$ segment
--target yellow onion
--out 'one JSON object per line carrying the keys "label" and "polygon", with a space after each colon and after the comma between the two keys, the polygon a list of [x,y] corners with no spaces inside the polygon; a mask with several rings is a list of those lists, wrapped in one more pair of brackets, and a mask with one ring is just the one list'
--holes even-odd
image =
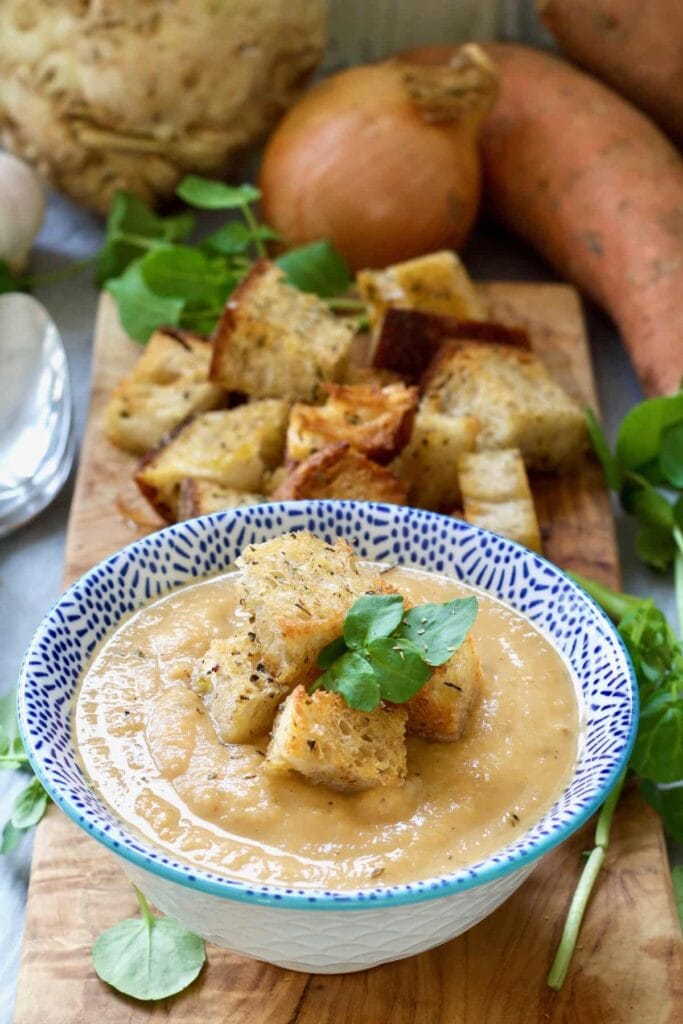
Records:
{"label": "yellow onion", "polygon": [[260,178],[264,219],[292,245],[323,238],[332,242],[354,268],[379,267],[441,248],[462,248],[475,219],[480,199],[481,175],[477,139],[480,124],[496,97],[498,77],[494,66],[478,46],[470,43],[455,51],[447,63],[432,65],[395,58],[375,64],[356,67],[330,77],[311,89],[283,118],[265,149]]}

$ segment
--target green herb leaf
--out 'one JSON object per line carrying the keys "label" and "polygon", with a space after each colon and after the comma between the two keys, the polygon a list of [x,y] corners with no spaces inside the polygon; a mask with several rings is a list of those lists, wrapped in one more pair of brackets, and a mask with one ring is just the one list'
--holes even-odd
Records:
{"label": "green herb leaf", "polygon": [[678,864],[672,868],[672,881],[677,911],[680,925],[683,930],[683,865]]}
{"label": "green herb leaf", "polygon": [[402,703],[411,699],[423,686],[431,674],[431,669],[425,662],[420,650],[410,640],[392,637],[383,637],[368,643],[368,653],[371,665],[378,683],[381,699],[395,703]]}
{"label": "green herb leaf", "polygon": [[639,788],[644,797],[659,814],[669,835],[679,843],[683,843],[683,785],[660,787],[648,780],[641,780]]}
{"label": "green herb leaf", "polygon": [[635,546],[638,557],[652,567],[660,571],[664,571],[669,568],[673,561],[676,550],[676,545],[670,530],[664,527],[654,526],[643,526],[636,532]]}
{"label": "green herb leaf", "polygon": [[351,273],[343,257],[328,241],[317,241],[290,250],[275,261],[284,270],[289,283],[306,292],[310,292],[322,297],[332,297],[340,295],[347,291],[352,282]]}
{"label": "green herb leaf", "polygon": [[198,249],[185,246],[168,246],[147,254],[140,262],[140,274],[146,286],[158,296],[181,299],[189,304],[221,307],[237,282],[237,278],[221,259],[212,260]]}
{"label": "green herb leaf", "polygon": [[683,489],[683,419],[678,423],[663,430],[659,452],[659,467],[663,476],[674,488]]}
{"label": "green herb leaf", "polygon": [[366,595],[357,599],[346,615],[343,627],[343,635],[346,645],[353,650],[363,649],[373,640],[390,635],[400,623],[403,615],[403,598],[399,595]]}
{"label": "green herb leaf", "polygon": [[24,750],[19,732],[16,714],[16,693],[12,691],[0,700],[0,770],[14,770],[24,767],[28,764],[28,759]]}
{"label": "green herb leaf", "polygon": [[265,225],[259,225],[254,229],[239,221],[235,221],[222,226],[203,240],[202,246],[204,250],[230,256],[244,253],[254,241],[277,241],[281,239],[279,233]]}
{"label": "green herb leaf", "polygon": [[648,483],[635,482],[627,480],[622,490],[621,497],[623,508],[637,518],[641,524],[661,527],[668,532],[672,529],[674,522],[673,509],[671,503],[658,491]]}
{"label": "green herb leaf", "polygon": [[146,342],[154,330],[162,326],[179,326],[185,302],[182,298],[158,295],[147,286],[141,274],[141,259],[130,264],[121,276],[108,282],[107,289],[116,300],[120,320],[124,329],[131,337],[140,342]]}
{"label": "green herb leaf", "polygon": [[321,669],[325,670],[330,668],[335,661],[348,651],[343,635],[332,641],[322,649],[317,658],[317,666]]}
{"label": "green herb leaf", "polygon": [[[641,776],[657,783],[669,783],[683,779],[683,693],[679,696],[676,691],[667,688],[658,690],[650,696],[641,709],[637,739],[631,757],[630,764]],[[683,689],[683,677],[680,682]]]}
{"label": "green herb leaf", "polygon": [[46,810],[49,798],[38,779],[34,777],[19,794],[14,803],[11,819],[11,823],[14,828],[20,830],[26,830],[36,825],[42,818]]}
{"label": "green herb leaf", "polygon": [[20,279],[13,273],[5,260],[0,259],[0,293],[14,292],[22,290]]}
{"label": "green herb leaf", "polygon": [[375,710],[380,704],[380,687],[372,667],[365,658],[356,652],[347,652],[335,661],[325,674],[316,681],[314,688],[323,687],[329,691],[339,693],[343,698],[349,707],[368,712]]}
{"label": "green herb leaf", "polygon": [[453,600],[444,604],[420,604],[407,612],[396,635],[411,640],[422,653],[422,657],[429,665],[438,666],[448,661],[461,645],[474,622],[478,611],[478,600],[474,596]]}
{"label": "green herb leaf", "polygon": [[622,422],[618,436],[616,449],[617,459],[625,468],[638,469],[658,459],[663,434],[666,429],[683,421],[683,391],[671,396],[646,400],[633,408]]}
{"label": "green herb leaf", "polygon": [[176,994],[186,988],[198,975],[205,961],[205,950],[203,940],[170,918],[153,916],[143,894],[136,890],[142,913],[142,917],[125,920],[102,933],[96,940],[92,952],[93,965],[99,977],[118,991],[137,999],[146,1001],[164,999]]}
{"label": "green herb leaf", "polygon": [[588,432],[593,449],[601,464],[609,487],[614,490],[619,490],[621,486],[621,474],[617,463],[613,455],[608,441],[601,425],[592,409],[586,408],[585,414]]}
{"label": "green herb leaf", "polygon": [[261,195],[260,191],[249,183],[238,186],[232,186],[225,183],[193,175],[189,175],[184,178],[176,189],[176,194],[186,202],[196,207],[204,209],[234,209],[241,208],[259,199]]}
{"label": "green herb leaf", "polygon": [[132,261],[151,249],[161,245],[182,241],[188,237],[194,227],[194,217],[189,212],[167,217],[159,217],[136,195],[120,190],[115,195],[107,222],[104,246],[97,258],[95,279],[99,285],[104,285],[109,280],[122,274]]}
{"label": "green herb leaf", "polygon": [[2,836],[0,840],[0,855],[8,854],[17,847],[26,834],[27,829],[18,829],[13,825],[10,819],[5,825],[2,832]]}

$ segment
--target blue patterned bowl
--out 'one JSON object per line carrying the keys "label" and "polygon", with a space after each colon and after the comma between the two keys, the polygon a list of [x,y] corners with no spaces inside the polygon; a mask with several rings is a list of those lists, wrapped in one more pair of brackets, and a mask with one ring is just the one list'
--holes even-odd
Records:
{"label": "blue patterned bowl", "polygon": [[[352,502],[314,501],[254,506],[183,522],[138,541],[92,569],[65,593],[38,629],[25,658],[19,688],[19,722],[33,768],[53,799],[75,822],[117,855],[130,878],[163,910],[208,939],[240,953],[294,969],[326,973],[357,970],[404,957],[442,943],[470,927],[502,903],[528,875],[540,858],[573,832],[598,808],[626,763],[634,739],[637,717],[637,692],[629,660],[613,626],[597,606],[557,568],[521,546],[453,518],[404,507]],[[573,669],[582,687],[586,725],[585,741],[571,783],[548,813],[532,828],[493,856],[447,875],[408,884],[342,892],[250,885],[182,864],[137,835],[100,802],[81,772],[70,733],[71,703],[83,669],[95,647],[123,617],[171,589],[229,568],[246,545],[304,527],[329,541],[344,536],[363,559],[393,561],[441,573],[482,588],[524,614],[551,639]]]}

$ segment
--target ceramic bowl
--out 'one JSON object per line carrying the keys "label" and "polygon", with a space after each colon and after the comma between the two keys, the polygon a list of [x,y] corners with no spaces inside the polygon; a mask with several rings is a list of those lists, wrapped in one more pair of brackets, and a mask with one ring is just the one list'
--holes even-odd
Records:
{"label": "ceramic bowl", "polygon": [[[615,630],[601,610],[561,571],[531,551],[459,520],[409,508],[356,502],[314,501],[254,506],[183,522],[139,540],[89,571],[63,595],[41,624],[27,652],[20,679],[19,712],[21,730],[33,768],[52,798],[76,823],[112,852],[131,879],[159,908],[209,940],[234,951],[292,969],[323,973],[355,971],[414,954],[452,939],[492,912],[521,884],[541,858],[576,830],[598,808],[626,763],[634,737],[637,714],[637,692],[628,658]],[[244,546],[304,527],[329,541],[346,537],[361,558],[395,562],[444,574],[484,589],[528,617],[563,654],[580,684],[586,733],[572,781],[546,815],[532,828],[492,856],[452,873],[407,884],[340,892],[271,885],[250,885],[181,863],[134,832],[97,798],[81,771],[70,732],[72,700],[82,672],[97,644],[127,615],[169,590],[230,568]]]}

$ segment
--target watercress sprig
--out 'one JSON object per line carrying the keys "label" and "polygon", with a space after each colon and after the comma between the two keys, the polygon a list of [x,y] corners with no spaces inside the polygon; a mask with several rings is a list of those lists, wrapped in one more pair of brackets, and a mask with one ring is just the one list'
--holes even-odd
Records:
{"label": "watercress sprig", "polygon": [[349,707],[368,712],[378,707],[381,701],[403,703],[411,699],[427,681],[433,668],[446,663],[460,647],[476,618],[478,602],[476,597],[459,598],[442,604],[420,604],[405,613],[401,595],[366,595],[357,599],[345,616],[342,636],[335,639],[320,652],[317,663],[324,673],[310,686],[309,693],[321,688],[340,694]]}
{"label": "watercress sprig", "polygon": [[[42,819],[50,798],[36,777],[32,777],[16,797],[9,820],[5,823],[0,840],[0,854],[7,854],[17,846],[25,834]],[[0,770],[31,770],[19,733],[16,718],[16,702],[14,692],[0,699]]]}

